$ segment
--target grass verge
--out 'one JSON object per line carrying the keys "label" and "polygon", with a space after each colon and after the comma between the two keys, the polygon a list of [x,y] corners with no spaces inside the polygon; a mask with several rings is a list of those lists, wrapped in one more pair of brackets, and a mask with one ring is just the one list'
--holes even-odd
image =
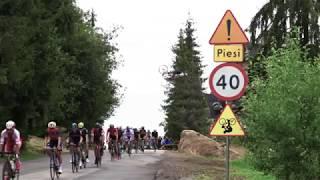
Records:
{"label": "grass verge", "polygon": [[44,154],[36,151],[23,151],[21,154],[21,160],[23,161],[34,160],[39,158],[44,157]]}
{"label": "grass verge", "polygon": [[266,175],[263,173],[254,169],[248,162],[248,161],[243,158],[237,160],[231,161],[231,175],[234,177],[243,177],[248,180],[276,180],[276,178],[274,176],[270,175]]}

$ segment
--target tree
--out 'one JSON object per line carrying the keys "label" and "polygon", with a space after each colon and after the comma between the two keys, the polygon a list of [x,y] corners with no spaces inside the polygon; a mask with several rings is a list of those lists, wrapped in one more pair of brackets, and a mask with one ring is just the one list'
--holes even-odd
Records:
{"label": "tree", "polygon": [[192,20],[188,19],[184,30],[181,29],[178,37],[178,41],[172,50],[175,55],[175,59],[173,63],[173,72],[175,72],[175,77],[168,81],[169,85],[167,92],[168,96],[163,107],[166,113],[165,126],[166,135],[176,140],[179,139],[181,131],[185,129],[190,129],[205,133],[208,127],[208,111],[206,103],[205,96],[202,91],[202,84],[205,80],[201,78],[202,72],[202,68],[200,54],[197,49],[198,45],[194,36],[194,30],[192,26],[193,24]]}
{"label": "tree", "polygon": [[[320,112],[319,92],[320,88],[320,63],[312,64],[305,50],[300,47],[298,38],[285,41],[286,47],[271,51],[272,55],[266,59],[266,67],[267,77],[265,81],[258,78],[252,83],[253,90],[249,92],[248,97],[245,101],[244,107],[245,111],[243,119],[247,127],[249,140],[248,147],[254,163],[261,170],[274,173],[280,179],[290,180],[293,179],[320,179],[320,156],[319,152],[320,136],[320,118],[318,115]],[[316,62],[320,59],[312,59]]]}
{"label": "tree", "polygon": [[74,0],[57,0],[53,1],[31,0],[21,0],[17,1],[3,0],[0,4],[0,42],[0,112],[2,126],[8,118],[16,121],[18,127],[22,129],[24,134],[42,134],[47,123],[52,120],[57,121],[59,126],[70,126],[72,122],[83,121],[89,128],[97,121],[101,122],[111,115],[118,102],[117,89],[120,85],[111,78],[111,73],[117,66],[115,54],[118,50],[111,42],[116,32],[107,33],[102,30],[91,26],[95,18],[89,21],[85,13],[75,5]]}
{"label": "tree", "polygon": [[263,62],[264,58],[257,58],[257,56],[265,56],[270,54],[271,50],[274,46],[278,48],[282,47],[288,34],[296,27],[300,29],[299,38],[300,44],[302,47],[307,46],[308,54],[311,58],[318,56],[320,51],[320,29],[319,25],[320,7],[320,1],[316,0],[269,0],[256,14],[253,18],[250,25],[249,30],[251,34],[251,40],[249,48],[249,51],[252,57],[249,63],[250,74],[262,77],[266,76],[265,67]]}

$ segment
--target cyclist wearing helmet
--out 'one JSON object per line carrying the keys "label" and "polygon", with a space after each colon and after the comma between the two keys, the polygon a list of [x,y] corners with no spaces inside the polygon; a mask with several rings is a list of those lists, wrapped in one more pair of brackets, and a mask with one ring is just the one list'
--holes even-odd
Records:
{"label": "cyclist wearing helmet", "polygon": [[125,147],[127,150],[129,154],[129,146],[131,150],[131,143],[134,139],[134,133],[132,129],[127,126],[123,133],[124,140],[125,144]]}
{"label": "cyclist wearing helmet", "polygon": [[61,154],[62,148],[61,137],[59,129],[56,127],[56,123],[53,121],[52,121],[48,123],[48,128],[46,132],[44,144],[44,149],[47,149],[47,147],[52,148],[57,148],[57,155],[59,162],[59,168],[58,172],[61,173],[62,173],[62,159]]}
{"label": "cyclist wearing helmet", "polygon": [[[96,149],[97,146],[100,146],[101,150],[101,156],[103,156],[103,152],[104,140],[105,142],[104,137],[104,132],[101,124],[100,123],[96,123],[95,128],[94,127],[91,131],[92,142],[93,142],[95,147],[93,148]],[[97,162],[95,159],[95,164],[97,164]],[[95,154],[97,152],[94,151]],[[95,155],[96,158],[96,154]]]}
{"label": "cyclist wearing helmet", "polygon": [[89,162],[88,153],[89,155],[88,150],[89,150],[88,145],[89,138],[88,137],[88,130],[84,127],[84,123],[83,122],[79,122],[81,123],[78,123],[78,127],[80,131],[82,139],[81,147],[85,152],[86,158],[86,162]]}
{"label": "cyclist wearing helmet", "polygon": [[139,144],[138,142],[139,146],[144,153],[145,140],[146,138],[146,131],[143,126],[142,126],[139,133],[140,137],[139,140]]}
{"label": "cyclist wearing helmet", "polygon": [[[80,144],[82,141],[81,133],[76,123],[72,123],[72,127],[69,133],[69,138],[67,139],[69,139],[68,143],[71,148],[70,149],[70,150],[71,156],[74,151],[77,153],[77,157],[80,157]],[[82,161],[79,161],[79,165],[81,168],[82,164]]]}

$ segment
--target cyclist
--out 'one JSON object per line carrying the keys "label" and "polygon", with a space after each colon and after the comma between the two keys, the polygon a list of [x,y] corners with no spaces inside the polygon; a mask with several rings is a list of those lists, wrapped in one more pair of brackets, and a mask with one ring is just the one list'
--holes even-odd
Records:
{"label": "cyclist", "polygon": [[46,149],[47,147],[52,148],[57,148],[57,155],[59,162],[59,166],[58,173],[62,174],[62,156],[61,158],[62,145],[60,131],[56,126],[56,123],[53,121],[52,121],[48,123],[48,128],[46,132],[44,144],[44,148]]}
{"label": "cyclist", "polygon": [[137,128],[135,128],[133,129],[134,133],[134,147],[136,150],[137,153],[139,138],[139,132]]}
{"label": "cyclist", "polygon": [[154,130],[151,134],[152,136],[151,141],[152,145],[156,150],[157,148],[158,144],[157,146],[158,142],[158,134],[157,130]]}
{"label": "cyclist", "polygon": [[[118,155],[119,154],[119,150],[117,145],[118,135],[118,131],[114,126],[113,124],[110,124],[110,126],[108,130],[107,131],[107,136],[109,151],[111,150],[112,144],[114,144],[116,148],[115,149],[116,152],[114,153]],[[118,157],[119,159],[119,156]]]}
{"label": "cyclist", "polygon": [[[80,145],[82,141],[82,138],[80,130],[78,127],[76,123],[72,123],[72,127],[69,133],[69,146],[73,146],[75,147],[71,147],[70,150],[71,156],[73,152],[76,151],[77,156],[79,159],[77,160],[80,160]],[[81,168],[82,164],[82,161],[79,161],[79,165]],[[72,160],[71,161],[72,163]]]}
{"label": "cyclist", "polygon": [[79,122],[81,123],[78,123],[78,127],[80,131],[82,138],[81,148],[84,152],[85,150],[86,162],[89,163],[89,159],[88,157],[89,153],[87,152],[89,152],[88,143],[89,140],[88,135],[88,130],[84,127],[84,123],[83,122]]}
{"label": "cyclist", "polygon": [[144,143],[146,136],[146,131],[143,126],[142,126],[139,132],[140,137],[139,138],[139,145],[142,149],[143,152],[144,150]]}
{"label": "cyclist", "polygon": [[124,145],[122,139],[123,131],[121,126],[117,128],[118,132],[118,140],[117,138],[118,142],[118,148],[119,150],[118,155],[121,156],[121,150],[125,149],[124,148]]}
{"label": "cyclist", "polygon": [[148,149],[152,148],[151,147],[151,134],[150,130],[148,130],[146,136],[146,144]]}
{"label": "cyclist", "polygon": [[[91,131],[92,142],[94,143],[94,148],[95,150],[97,146],[100,146],[100,151],[101,151],[100,153],[102,157],[103,155],[104,138],[104,132],[101,124],[100,123],[96,123],[95,128],[94,127]],[[95,164],[97,164],[97,160],[95,157]],[[96,158],[96,151],[94,151],[95,155]]]}
{"label": "cyclist", "polygon": [[134,133],[132,129],[127,126],[123,133],[124,140],[125,146],[125,150],[126,148],[129,155],[129,151],[131,148],[131,143],[134,139]]}

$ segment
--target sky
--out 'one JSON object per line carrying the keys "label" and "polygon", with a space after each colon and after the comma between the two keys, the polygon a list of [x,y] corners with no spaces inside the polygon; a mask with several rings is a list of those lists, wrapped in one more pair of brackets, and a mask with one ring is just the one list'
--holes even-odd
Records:
{"label": "sky", "polygon": [[[107,126],[112,123],[116,126],[126,127],[127,126],[139,128],[143,126],[147,129],[152,130],[157,129],[160,135],[164,134],[163,128],[158,125],[164,120],[165,116],[161,106],[166,97],[164,93],[166,83],[159,71],[159,67],[163,65],[170,67],[174,58],[174,55],[171,50],[173,46],[177,41],[179,29],[184,28],[186,20],[190,17],[194,20],[195,36],[199,45],[199,49],[202,59],[202,64],[205,65],[203,77],[208,78],[215,65],[213,61],[213,47],[208,42],[226,10],[231,10],[241,27],[245,29],[248,27],[252,18],[256,13],[268,0],[115,0],[77,0],[77,5],[84,10],[88,10],[93,9],[97,16],[97,21],[96,26],[103,28],[106,31],[111,31],[114,27],[121,26],[122,28],[117,32],[119,36],[114,41],[119,49],[118,58],[122,63],[112,75],[123,87],[119,90],[123,95],[120,106],[116,110],[113,116],[104,123]],[[204,82],[203,86],[208,94],[210,92],[208,82]]]}

